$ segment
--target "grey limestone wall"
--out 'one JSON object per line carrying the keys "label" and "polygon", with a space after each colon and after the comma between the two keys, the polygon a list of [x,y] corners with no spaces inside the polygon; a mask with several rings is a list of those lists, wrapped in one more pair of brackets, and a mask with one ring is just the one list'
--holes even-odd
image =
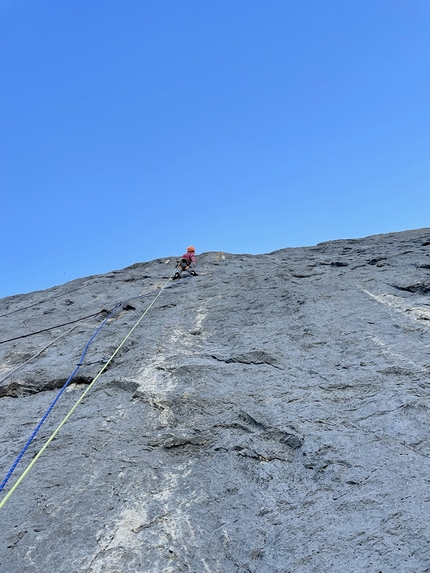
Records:
{"label": "grey limestone wall", "polygon": [[[342,240],[255,256],[208,252],[198,257],[199,276],[172,282],[1,510],[0,569],[3,573],[171,573],[178,572],[201,573],[422,573],[430,571],[430,485],[429,392],[430,370],[430,228],[353,240]],[[89,337],[119,300],[124,303],[94,340],[75,380],[58,403],[6,487],[6,493],[149,304],[151,297],[134,298],[157,290],[172,272],[174,259],[166,258],[75,281],[44,291],[0,300],[0,466],[1,480],[28,436],[75,366]],[[7,342],[3,341],[61,324],[65,326]]]}

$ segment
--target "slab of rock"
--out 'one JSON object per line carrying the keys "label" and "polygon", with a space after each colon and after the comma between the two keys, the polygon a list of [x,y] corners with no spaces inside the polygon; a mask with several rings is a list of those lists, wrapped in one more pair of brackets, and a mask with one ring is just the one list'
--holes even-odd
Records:
{"label": "slab of rock", "polygon": [[[198,257],[199,276],[174,282],[164,291],[14,493],[1,509],[0,570],[5,573],[174,573],[346,573],[423,573],[430,570],[430,479],[429,396],[430,366],[430,228],[352,240],[342,240],[255,256],[208,252]],[[0,480],[5,475],[29,435],[79,361],[87,341],[118,302],[122,303],[89,347],[77,375],[48,418],[4,490],[5,494],[131,329],[173,270],[175,259],[160,259],[103,275],[83,278],[49,290],[0,299]]]}

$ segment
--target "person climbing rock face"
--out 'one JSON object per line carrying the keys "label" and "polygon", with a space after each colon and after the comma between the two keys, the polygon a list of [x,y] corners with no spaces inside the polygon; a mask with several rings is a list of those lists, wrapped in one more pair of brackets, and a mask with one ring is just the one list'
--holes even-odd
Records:
{"label": "person climbing rock face", "polygon": [[178,269],[173,278],[174,280],[181,278],[183,272],[185,272],[189,275],[198,276],[194,268],[196,264],[195,249],[193,246],[188,246],[186,254],[182,255],[181,259],[178,263]]}

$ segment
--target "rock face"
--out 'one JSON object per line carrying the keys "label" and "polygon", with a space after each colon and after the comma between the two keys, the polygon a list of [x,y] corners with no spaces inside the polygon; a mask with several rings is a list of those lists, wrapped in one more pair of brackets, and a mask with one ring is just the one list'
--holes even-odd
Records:
{"label": "rock face", "polygon": [[[346,573],[422,573],[430,571],[430,465],[429,412],[430,348],[430,228],[353,240],[343,240],[256,256],[207,253],[198,257],[199,276],[170,283],[17,489],[1,509],[0,570],[4,573],[176,573]],[[148,306],[153,296],[171,274],[174,260],[162,259],[103,275],[79,279],[50,290],[1,299],[0,390],[0,467],[3,477],[32,430],[78,362],[87,340],[118,301],[125,301],[94,339],[74,380],[48,418],[4,490],[3,497]]]}

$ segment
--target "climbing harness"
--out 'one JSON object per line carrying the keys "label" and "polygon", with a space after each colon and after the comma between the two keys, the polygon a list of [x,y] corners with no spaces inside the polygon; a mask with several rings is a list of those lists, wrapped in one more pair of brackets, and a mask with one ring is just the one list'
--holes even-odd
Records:
{"label": "climbing harness", "polygon": [[[174,273],[173,280],[181,279],[181,273],[185,271],[189,273],[190,275],[194,276],[198,276],[197,272],[191,268],[192,261],[184,257],[182,257],[177,263],[176,267],[177,271]],[[194,252],[194,247],[187,247],[187,253]]]}
{"label": "climbing harness", "polygon": [[[167,287],[173,276],[176,271],[176,267],[175,269],[164,284],[143,313],[100,370],[63,419],[44,444],[0,503],[0,509],[2,508],[46,449],[83,399],[90,391],[100,376],[108,367],[114,358],[131,335],[155,303],[161,294]],[[116,307],[113,309],[93,335],[86,345],[80,361],[72,374],[48,409],[16,459],[14,463],[0,486],[0,492],[2,491],[17,465],[33,440],[37,432],[76,373],[82,364],[83,359],[90,344],[106,322],[111,316],[123,303],[118,303]],[[140,296],[134,298],[140,298]]]}

